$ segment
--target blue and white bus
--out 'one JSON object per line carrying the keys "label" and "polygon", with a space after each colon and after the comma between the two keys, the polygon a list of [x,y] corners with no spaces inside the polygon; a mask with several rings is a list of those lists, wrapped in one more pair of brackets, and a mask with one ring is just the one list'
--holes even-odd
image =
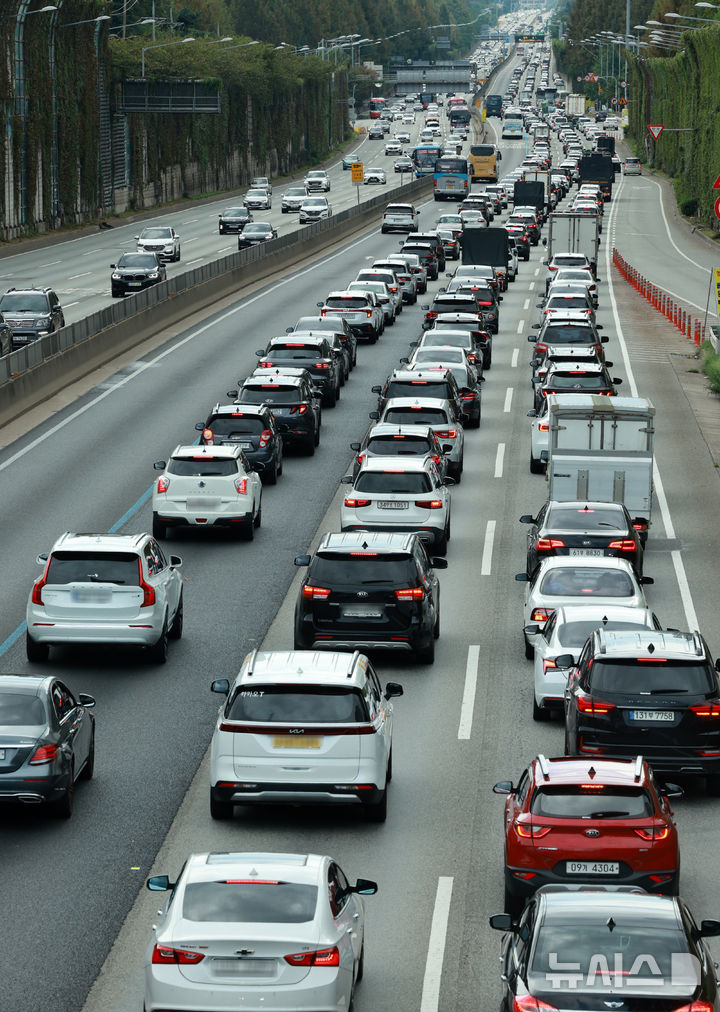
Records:
{"label": "blue and white bus", "polygon": [[467,159],[459,157],[440,157],[435,163],[433,177],[433,189],[435,202],[445,199],[461,201],[468,195],[470,188],[469,166]]}
{"label": "blue and white bus", "polygon": [[504,110],[501,137],[504,139],[522,139],[523,135],[523,115],[522,110],[518,107],[511,107]]}
{"label": "blue and white bus", "polygon": [[415,176],[420,177],[433,174],[435,169],[435,163],[442,155],[442,148],[437,144],[426,143],[416,146],[410,153],[414,167]]}

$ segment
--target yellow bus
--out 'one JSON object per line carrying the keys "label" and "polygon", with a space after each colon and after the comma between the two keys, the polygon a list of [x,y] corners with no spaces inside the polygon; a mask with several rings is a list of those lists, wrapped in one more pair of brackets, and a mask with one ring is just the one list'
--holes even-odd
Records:
{"label": "yellow bus", "polygon": [[498,164],[502,157],[501,153],[494,144],[471,145],[468,159],[470,170],[470,174],[472,182],[483,180],[496,182],[498,178]]}

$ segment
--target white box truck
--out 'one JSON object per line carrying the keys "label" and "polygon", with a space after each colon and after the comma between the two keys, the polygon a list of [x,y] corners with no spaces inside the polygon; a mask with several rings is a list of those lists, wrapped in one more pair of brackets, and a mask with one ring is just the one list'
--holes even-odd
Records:
{"label": "white box truck", "polygon": [[570,94],[566,97],[565,106],[565,111],[568,118],[580,117],[585,115],[585,96],[580,94]]}
{"label": "white box truck", "polygon": [[547,475],[549,499],[561,501],[590,500],[624,503],[644,543],[651,520],[653,477],[653,448],[655,408],[647,398],[580,394],[549,394],[548,398],[549,442]]}
{"label": "white box truck", "polygon": [[555,254],[570,252],[585,254],[590,262],[594,276],[597,276],[598,253],[600,241],[599,220],[596,216],[569,212],[552,212],[548,218],[548,237],[543,239],[543,245],[547,247],[547,264]]}

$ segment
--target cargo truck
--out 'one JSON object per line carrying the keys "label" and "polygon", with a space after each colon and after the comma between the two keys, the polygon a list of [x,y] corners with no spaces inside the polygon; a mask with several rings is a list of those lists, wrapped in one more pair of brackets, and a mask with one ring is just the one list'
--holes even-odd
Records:
{"label": "cargo truck", "polygon": [[554,212],[549,215],[547,237],[542,240],[547,249],[546,265],[556,253],[584,253],[591,265],[593,275],[597,278],[598,251],[600,242],[598,217],[570,212]]}
{"label": "cargo truck", "polygon": [[487,228],[466,228],[460,237],[463,265],[485,265],[495,267],[498,274],[504,277],[503,288],[506,288],[509,281],[508,265],[510,256],[507,229],[498,227]]}
{"label": "cargo truck", "polygon": [[651,521],[653,482],[653,449],[655,408],[647,398],[578,394],[550,394],[547,399],[548,407],[549,439],[547,476],[549,499],[555,501],[572,501],[581,500],[624,503],[642,540],[646,541]]}
{"label": "cargo truck", "polygon": [[541,183],[543,187],[543,201],[545,214],[549,213],[550,209],[550,171],[546,170],[531,168],[527,168],[523,170],[523,180],[527,183]]}
{"label": "cargo truck", "polygon": [[542,181],[527,181],[519,180],[515,182],[513,190],[513,201],[514,207],[535,207],[542,220],[544,220],[545,216],[545,188]]}
{"label": "cargo truck", "polygon": [[591,183],[599,186],[605,202],[611,199],[614,171],[611,154],[596,151],[581,158],[579,163],[580,183]]}
{"label": "cargo truck", "polygon": [[565,104],[565,111],[568,118],[576,118],[585,115],[585,96],[580,94],[571,94],[566,97]]}

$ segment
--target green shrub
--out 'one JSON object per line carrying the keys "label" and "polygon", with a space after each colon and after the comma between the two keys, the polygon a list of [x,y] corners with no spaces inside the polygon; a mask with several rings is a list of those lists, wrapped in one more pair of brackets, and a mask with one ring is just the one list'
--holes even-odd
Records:
{"label": "green shrub", "polygon": [[712,391],[716,393],[720,393],[720,355],[716,353],[710,341],[707,340],[703,342],[701,350],[701,362],[703,371],[707,377],[709,385]]}

